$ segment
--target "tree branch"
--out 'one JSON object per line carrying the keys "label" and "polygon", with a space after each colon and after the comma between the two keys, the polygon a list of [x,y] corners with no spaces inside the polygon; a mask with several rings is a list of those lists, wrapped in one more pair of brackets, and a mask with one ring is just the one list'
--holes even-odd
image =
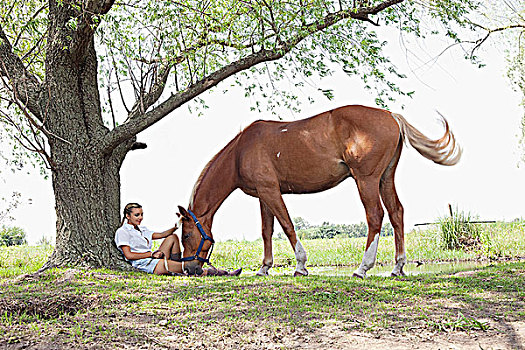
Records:
{"label": "tree branch", "polygon": [[[147,112],[136,106],[141,102],[137,101],[128,117],[127,122],[120,125],[104,136],[104,140],[100,144],[103,152],[108,153],[124,141],[134,136],[157,122],[174,110],[231,76],[258,64],[279,59],[289,52],[304,39],[313,33],[321,31],[345,19],[351,18],[362,21],[370,21],[368,16],[376,14],[385,9],[400,3],[405,0],[389,0],[372,7],[367,7],[356,9],[348,9],[329,14],[322,19],[299,28],[296,35],[280,45],[272,49],[262,49],[227,65],[196,82],[184,90],[172,95],[152,110]],[[160,96],[160,90],[150,97]],[[157,102],[152,99],[148,107]]]}
{"label": "tree branch", "polygon": [[[52,160],[46,148],[45,140],[41,140],[34,125],[32,124],[33,122],[29,116],[29,121],[32,121],[28,125],[31,130],[29,134],[24,131],[21,125],[11,118],[10,115],[0,110],[0,118],[15,128],[17,132],[20,136],[12,135],[13,138],[24,148],[31,152],[37,153],[41,158],[48,169],[56,165]],[[33,140],[28,136],[32,134]]]}
{"label": "tree branch", "polygon": [[85,11],[91,14],[96,15],[100,15],[107,14],[113,5],[115,1],[116,0],[88,0],[85,6]]}
{"label": "tree branch", "polygon": [[0,76],[7,77],[12,88],[22,105],[26,106],[28,109],[38,120],[43,121],[39,106],[40,93],[43,85],[38,81],[37,77],[29,73],[25,67],[21,59],[14,53],[11,45],[2,27],[0,25]]}
{"label": "tree branch", "polygon": [[[62,138],[48,130],[44,126],[47,109],[42,113],[44,116],[43,121],[39,123],[39,121],[35,120],[25,106],[21,103],[21,99],[17,96],[17,92],[15,89],[13,92],[13,97],[11,100],[7,100],[10,104],[14,103],[22,113],[27,121],[35,140],[38,136],[39,132],[41,132],[48,138],[52,137],[66,143],[71,144],[70,142]],[[0,111],[4,115],[4,119],[8,121],[17,128],[21,127],[11,118],[7,114],[2,111]],[[7,86],[7,82],[6,82],[4,77],[1,77],[4,86]],[[22,130],[19,129],[21,134],[23,134]],[[49,100],[46,101],[49,102]]]}
{"label": "tree branch", "polygon": [[476,44],[475,45],[471,51],[471,57],[474,56],[475,51],[493,34],[496,33],[512,29],[520,29],[525,30],[525,23],[521,24],[513,24],[501,27],[491,29],[475,23],[471,23],[474,25],[486,31],[486,35],[483,37],[479,39],[474,42],[469,42],[474,44]]}
{"label": "tree branch", "polygon": [[160,68],[160,73],[155,82],[152,86],[149,92],[140,97],[135,103],[131,111],[128,116],[128,119],[132,118],[135,115],[143,115],[160,97],[164,91],[166,84],[167,80],[169,76],[171,66],[165,65]]}
{"label": "tree branch", "polygon": [[74,30],[75,36],[71,43],[71,52],[75,61],[81,61],[85,54],[85,50],[89,47],[91,40],[100,21],[99,16],[105,14],[110,10],[114,3],[114,0],[89,0],[85,3],[83,3],[81,8],[71,5],[70,6],[78,15],[77,19],[78,21],[78,27]]}

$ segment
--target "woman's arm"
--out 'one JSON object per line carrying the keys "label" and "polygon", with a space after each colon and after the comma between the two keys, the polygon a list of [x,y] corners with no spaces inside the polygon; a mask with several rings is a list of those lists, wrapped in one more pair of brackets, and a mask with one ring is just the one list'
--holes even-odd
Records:
{"label": "woman's arm", "polygon": [[169,236],[175,232],[178,227],[177,224],[175,226],[163,232],[159,233],[153,233],[152,238],[153,239],[160,239],[165,238]]}
{"label": "woman's arm", "polygon": [[163,253],[161,252],[147,252],[141,253],[135,252],[131,252],[130,246],[124,245],[121,248],[123,252],[125,257],[129,260],[135,260],[147,258],[162,258],[159,253]]}

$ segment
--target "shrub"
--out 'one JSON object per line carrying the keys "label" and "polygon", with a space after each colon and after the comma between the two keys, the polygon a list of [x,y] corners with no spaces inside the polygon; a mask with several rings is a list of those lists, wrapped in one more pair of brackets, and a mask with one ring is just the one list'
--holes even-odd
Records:
{"label": "shrub", "polygon": [[22,228],[18,227],[10,227],[2,226],[2,229],[0,231],[0,246],[8,246],[21,245],[26,244],[26,234]]}

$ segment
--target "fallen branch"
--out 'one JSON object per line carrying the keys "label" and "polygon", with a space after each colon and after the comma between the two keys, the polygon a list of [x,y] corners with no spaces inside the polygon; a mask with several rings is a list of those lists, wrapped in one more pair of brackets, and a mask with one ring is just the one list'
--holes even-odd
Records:
{"label": "fallen branch", "polygon": [[[494,221],[493,220],[489,221],[462,221],[461,223],[479,224],[482,223],[495,223],[498,221]],[[430,223],[420,223],[413,225],[416,226],[432,225],[436,225],[441,223],[439,222],[434,222]]]}

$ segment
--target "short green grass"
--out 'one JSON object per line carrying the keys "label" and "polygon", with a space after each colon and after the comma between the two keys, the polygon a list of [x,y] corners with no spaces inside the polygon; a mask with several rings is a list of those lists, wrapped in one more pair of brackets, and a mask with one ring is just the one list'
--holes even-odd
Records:
{"label": "short green grass", "polygon": [[27,273],[31,273],[36,271],[43,266],[53,251],[54,247],[50,245],[40,246],[30,246],[24,245],[22,246],[0,247],[0,277],[12,277]]}
{"label": "short green grass", "polygon": [[[466,273],[420,275],[394,279],[374,276],[361,280],[346,276],[313,275],[296,278],[286,275],[197,278],[157,276],[134,272],[80,269],[51,269],[39,275],[17,276],[37,271],[52,252],[52,246],[31,247],[0,248],[0,347],[34,345],[41,348],[171,348],[263,348],[270,343],[275,348],[294,348],[308,343],[313,347],[338,347],[336,335],[354,331],[371,332],[376,335],[429,332],[436,335],[452,332],[479,332],[495,336],[505,329],[506,323],[525,321],[525,262],[499,263]],[[525,256],[523,223],[483,225],[483,244],[476,250],[445,250],[436,230],[414,231],[406,235],[407,252],[411,260],[434,261],[491,258],[516,258]],[[365,241],[360,239],[311,240],[302,242],[309,253],[309,266],[356,266],[362,258]],[[247,269],[258,269],[262,256],[262,241],[246,242],[218,242],[212,260],[216,266],[231,268],[241,266]],[[295,266],[295,257],[287,241],[274,240],[275,265],[284,267]],[[382,238],[378,255],[378,263],[392,262],[394,252],[393,237]]]}
{"label": "short green grass", "polygon": [[393,279],[373,276],[365,280],[348,277],[314,276],[294,278],[290,276],[200,278],[156,276],[134,272],[128,273],[105,270],[51,270],[38,277],[21,280],[3,277],[0,281],[0,344],[59,344],[63,347],[81,348],[89,346],[111,348],[169,347],[172,343],[181,348],[221,348],[218,344],[233,348],[240,347],[256,348],[261,341],[276,344],[285,339],[307,336],[321,343],[328,332],[370,332],[377,334],[416,332],[431,332],[435,334],[457,331],[498,333],[501,322],[523,321],[525,305],[525,262],[516,262],[487,266],[471,274],[443,275],[424,275]]}

